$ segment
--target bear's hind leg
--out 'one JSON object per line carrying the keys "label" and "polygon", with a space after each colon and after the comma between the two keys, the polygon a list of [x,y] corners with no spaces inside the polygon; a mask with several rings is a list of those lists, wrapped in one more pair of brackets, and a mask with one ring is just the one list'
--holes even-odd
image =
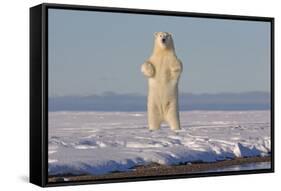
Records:
{"label": "bear's hind leg", "polygon": [[155,106],[150,106],[152,107],[148,107],[148,122],[149,130],[156,130],[160,128],[162,118],[161,120],[160,115],[158,108]]}
{"label": "bear's hind leg", "polygon": [[181,129],[180,125],[179,114],[177,109],[178,108],[174,106],[174,107],[169,108],[167,113],[166,116],[166,120],[169,125],[172,131],[173,130],[179,130]]}

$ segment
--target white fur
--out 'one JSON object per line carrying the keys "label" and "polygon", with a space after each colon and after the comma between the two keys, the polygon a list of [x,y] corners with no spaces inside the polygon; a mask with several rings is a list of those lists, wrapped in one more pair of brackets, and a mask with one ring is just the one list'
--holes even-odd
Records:
{"label": "white fur", "polygon": [[158,32],[154,34],[155,38],[154,43],[154,49],[152,54],[148,60],[141,66],[141,70],[148,79],[148,99],[147,103],[148,117],[148,121],[149,129],[152,130],[159,129],[162,122],[167,122],[172,130],[176,130],[180,129],[180,125],[178,103],[178,83],[180,75],[182,71],[182,64],[180,60],[176,56],[172,37],[170,33],[164,32]]}

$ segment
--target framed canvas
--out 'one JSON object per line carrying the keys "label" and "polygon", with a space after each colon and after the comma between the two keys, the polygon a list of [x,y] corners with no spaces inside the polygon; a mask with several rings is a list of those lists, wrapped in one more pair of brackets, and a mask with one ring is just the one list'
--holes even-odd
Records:
{"label": "framed canvas", "polygon": [[246,174],[274,172],[274,18],[266,17],[212,14],[151,10],[52,4],[41,4],[30,9],[30,182],[40,186],[51,186],[136,181],[196,177]]}

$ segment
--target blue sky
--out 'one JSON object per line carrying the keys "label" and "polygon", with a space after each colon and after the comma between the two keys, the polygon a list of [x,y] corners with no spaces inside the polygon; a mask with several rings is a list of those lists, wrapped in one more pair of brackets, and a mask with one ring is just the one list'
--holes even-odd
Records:
{"label": "blue sky", "polygon": [[135,93],[145,95],[147,88],[147,81],[140,71],[141,64],[150,56],[153,45],[153,33],[157,31],[167,31],[173,34],[177,56],[182,60],[184,68],[180,81],[179,92],[200,93],[209,93],[259,91],[269,92],[270,86],[270,23],[266,22],[243,21],[231,20],[198,18],[163,16],[142,15],[118,13],[108,13],[72,10],[49,9],[49,20],[49,92],[49,96],[66,95],[84,95],[101,94],[108,91],[119,93]]}

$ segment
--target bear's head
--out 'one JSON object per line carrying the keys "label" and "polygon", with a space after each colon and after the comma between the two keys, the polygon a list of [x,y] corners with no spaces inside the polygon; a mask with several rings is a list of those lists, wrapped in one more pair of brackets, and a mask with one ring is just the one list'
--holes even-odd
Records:
{"label": "bear's head", "polygon": [[169,50],[169,49],[173,50],[174,48],[173,40],[172,37],[171,33],[165,32],[156,32],[154,33],[155,41],[155,45],[156,47],[164,50],[165,49]]}

